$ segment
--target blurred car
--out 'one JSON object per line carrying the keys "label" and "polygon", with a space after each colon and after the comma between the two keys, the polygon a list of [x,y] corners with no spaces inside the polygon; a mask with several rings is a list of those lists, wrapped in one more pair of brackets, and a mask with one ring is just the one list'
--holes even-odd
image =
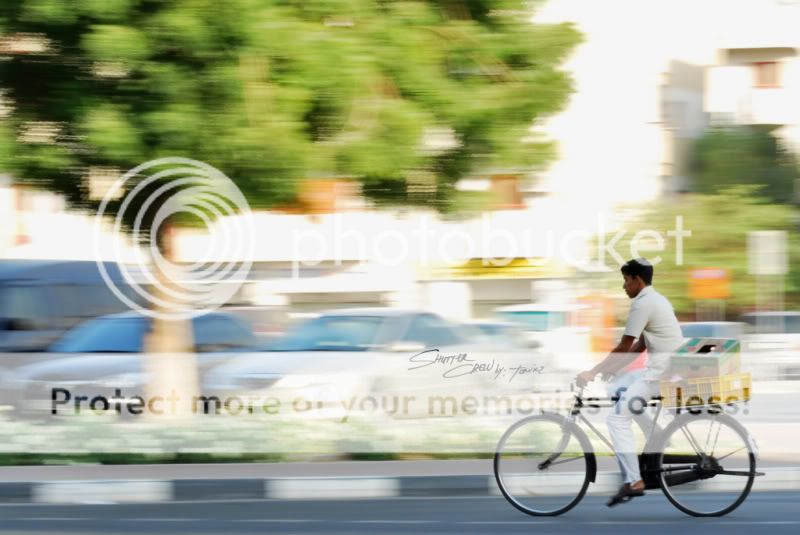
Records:
{"label": "blurred car", "polygon": [[796,350],[800,349],[800,311],[767,311],[743,314],[742,320],[746,326],[748,345],[750,349],[757,350],[779,351]]}
{"label": "blurred car", "polygon": [[[94,395],[112,395],[115,388],[125,388],[129,395],[141,394],[147,380],[142,352],[145,336],[150,328],[150,318],[139,313],[127,312],[96,318],[75,327],[49,348],[49,352],[58,353],[58,357],[20,367],[5,376],[3,401],[17,406],[24,405],[35,406],[42,401],[50,399],[52,387],[57,386],[74,389],[89,387]],[[263,344],[251,331],[245,322],[229,314],[216,312],[191,319],[198,368],[201,372],[237,353],[260,350]]]}
{"label": "blurred car", "polygon": [[299,324],[285,335],[266,347],[268,355],[245,355],[214,368],[206,375],[206,385],[210,391],[237,391],[270,386],[289,374],[313,370],[323,373],[333,373],[351,368],[358,361],[363,361],[363,355],[375,352],[402,353],[409,355],[431,348],[446,350],[467,349],[470,341],[458,327],[435,314],[386,308],[359,308],[326,312]]}
{"label": "blurred car", "polygon": [[[139,353],[143,351],[145,336],[150,328],[150,318],[136,312],[126,312],[96,318],[84,323],[68,332],[59,340],[48,348],[49,352],[64,353]],[[191,320],[193,335],[194,349],[197,353],[206,354],[252,350],[261,343],[254,335],[246,323],[231,314],[215,312],[196,317]]]}
{"label": "blurred car", "polygon": [[687,322],[681,323],[681,330],[685,338],[718,338],[735,339],[741,341],[744,333],[744,324],[740,322],[713,321],[707,322]]}
{"label": "blurred car", "polygon": [[[419,392],[434,392],[440,396],[452,391],[462,394],[472,388],[487,387],[494,378],[490,373],[469,373],[470,362],[500,362],[509,353],[492,348],[491,343],[473,335],[474,331],[448,321],[438,315],[422,311],[381,308],[360,308],[330,311],[299,324],[284,337],[276,341],[266,353],[242,355],[210,370],[205,376],[203,391],[221,398],[232,395],[273,396],[287,399],[299,396],[314,402],[315,406],[337,406],[359,394],[379,394]],[[521,357],[518,352],[510,357],[529,363],[537,359],[529,350]],[[463,366],[450,376],[447,371]],[[437,356],[443,357],[444,361],[436,361]]]}
{"label": "blurred car", "polygon": [[475,341],[456,324],[448,321],[436,314],[428,312],[386,308],[356,308],[335,310],[323,313],[302,323],[269,347],[273,351],[385,351],[404,352],[434,348],[440,349],[469,344]]}
{"label": "blurred car", "polygon": [[744,314],[742,318],[745,328],[743,351],[748,366],[763,378],[790,379],[800,379],[800,311],[764,311]]}
{"label": "blurred car", "polygon": [[[24,352],[43,351],[69,329],[88,318],[124,311],[129,309],[107,286],[95,262],[75,261],[2,260],[0,264],[0,352]],[[108,276],[127,297],[138,303],[138,297],[131,287],[126,285],[118,264],[109,262],[104,264]]]}

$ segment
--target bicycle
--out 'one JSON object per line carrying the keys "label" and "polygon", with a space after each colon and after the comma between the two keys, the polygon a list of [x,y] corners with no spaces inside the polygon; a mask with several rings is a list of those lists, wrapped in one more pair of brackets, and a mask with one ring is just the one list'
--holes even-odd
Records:
{"label": "bicycle", "polygon": [[[657,424],[663,405],[660,398],[654,398],[645,404],[657,407],[643,453],[638,456],[645,489],[661,489],[669,502],[686,514],[699,517],[722,516],[731,512],[741,505],[750,493],[755,477],[765,474],[756,471],[757,448],[754,440],[743,426],[724,411],[720,404],[674,408],[675,418],[661,430]],[[616,456],[613,445],[582,413],[584,388],[579,388],[567,417],[550,411],[527,417],[513,424],[501,437],[494,456],[494,475],[501,493],[518,510],[533,516],[556,516],[568,512],[582,500],[590,484],[596,481],[598,460],[588,436],[578,423],[586,424]],[[592,408],[612,407],[616,398],[590,398]]]}

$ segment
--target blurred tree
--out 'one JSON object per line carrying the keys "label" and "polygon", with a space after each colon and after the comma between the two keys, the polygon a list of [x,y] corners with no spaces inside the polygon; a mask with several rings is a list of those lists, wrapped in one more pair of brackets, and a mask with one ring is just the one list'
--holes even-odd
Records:
{"label": "blurred tree", "polygon": [[[221,170],[239,186],[253,207],[266,207],[292,201],[297,180],[315,176],[343,176],[362,181],[365,194],[379,200],[403,203],[420,202],[445,210],[456,180],[467,173],[546,164],[554,155],[552,145],[529,134],[536,121],[563,108],[571,91],[570,77],[558,68],[580,40],[572,26],[531,24],[531,7],[523,0],[440,0],[418,1],[362,0],[5,0],[0,3],[0,86],[4,90],[0,118],[0,168],[22,182],[63,193],[74,206],[94,206],[87,176],[112,176],[159,157],[180,156],[201,160]],[[161,350],[188,348],[186,330],[157,321],[155,330],[164,334]],[[422,195],[408,195],[410,181]],[[129,224],[139,210],[125,210]],[[154,204],[145,216],[145,222],[159,208]],[[166,224],[158,230],[169,237]]]}
{"label": "blurred tree", "polygon": [[[423,202],[445,208],[454,182],[465,174],[495,168],[526,167],[547,163],[553,156],[552,144],[529,136],[536,120],[562,109],[571,90],[569,77],[558,68],[580,39],[571,26],[532,24],[529,4],[519,0],[451,0],[398,2],[385,0],[175,0],[4,0],[0,9],[0,30],[4,34],[0,79],[13,110],[5,125],[14,141],[0,164],[20,180],[65,193],[74,204],[89,202],[85,177],[90,166],[114,167],[124,170],[158,156],[184,156],[208,162],[232,177],[256,207],[291,201],[296,180],[319,175],[357,177],[369,196],[395,202]],[[427,183],[427,195],[409,198],[406,191],[409,174]],[[19,135],[49,124],[50,136]]]}
{"label": "blurred tree", "polygon": [[705,133],[695,144],[691,167],[693,175],[693,190],[698,192],[713,193],[726,186],[748,184],[763,186],[762,195],[777,203],[791,203],[797,201],[795,188],[800,175],[797,158],[768,130],[754,126],[732,126],[730,127],[715,127]]}

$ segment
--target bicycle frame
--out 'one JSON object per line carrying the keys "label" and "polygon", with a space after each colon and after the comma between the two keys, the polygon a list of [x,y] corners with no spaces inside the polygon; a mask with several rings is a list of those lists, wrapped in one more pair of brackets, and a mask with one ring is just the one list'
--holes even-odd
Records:
{"label": "bicycle frame", "polygon": [[[657,453],[653,452],[648,452],[648,448],[659,439],[663,429],[658,428],[657,423],[662,411],[661,396],[650,399],[646,406],[656,406],[656,412],[652,419],[652,424],[647,434],[643,453],[639,454],[641,472],[647,488],[660,488],[660,483],[653,479],[659,473],[664,472],[683,471],[690,467],[684,466],[656,469],[649,463]],[[609,439],[599,430],[581,413],[581,409],[585,406],[583,402],[583,387],[577,393],[566,420],[568,424],[585,424],[610,450],[616,456],[617,452]],[[664,456],[672,463],[699,463],[704,466],[710,464],[710,470],[714,471],[715,460],[699,453],[700,457],[693,455],[670,455]],[[682,484],[705,478],[705,474],[696,472],[691,474],[682,474],[674,476],[673,484]],[[619,398],[592,398],[596,403],[591,404],[591,408],[613,408]],[[562,450],[568,442],[571,433],[567,430],[559,443],[558,450]],[[556,453],[539,465],[540,469],[552,464],[561,453]],[[696,452],[702,450],[691,435],[684,432]],[[745,475],[747,474],[730,471],[717,472],[735,475]],[[676,413],[680,414],[681,410],[676,408]],[[761,472],[755,475],[763,475]]]}
{"label": "bicycle frame", "polygon": [[[580,411],[585,406],[583,402],[583,388],[575,395],[575,399],[567,417],[567,422],[572,423],[583,423],[616,455],[614,447],[610,440],[603,435]],[[647,406],[657,406],[656,413],[652,420],[652,425],[647,434],[647,438],[645,442],[645,451],[659,435],[661,430],[659,428],[659,433],[655,432],[657,428],[657,422],[663,407],[660,402],[660,396],[648,402]],[[598,404],[593,404],[591,408],[614,408],[618,398],[611,398],[591,398],[595,401],[605,403],[604,405]]]}
{"label": "bicycle frame", "polygon": [[[638,455],[641,473],[647,489],[661,488],[657,477],[660,472],[669,471],[680,471],[680,466],[669,469],[656,469],[653,465],[658,463],[654,458],[656,453],[648,451],[653,444],[657,443],[663,430],[658,427],[657,423],[663,409],[660,396],[648,401],[647,406],[656,406],[656,412],[652,419],[650,429],[646,431],[646,438],[643,453]],[[617,453],[610,440],[581,413],[581,409],[585,406],[583,402],[583,388],[576,396],[566,421],[571,424],[585,424],[611,451],[616,457]],[[593,398],[592,408],[614,408],[618,398]],[[689,455],[670,455],[668,459],[672,462],[697,463],[698,457]],[[680,483],[688,483],[703,477],[697,473],[677,475],[681,479]],[[570,434],[567,430],[559,444],[559,450],[563,449],[569,440]],[[556,454],[539,465],[543,468],[553,463],[560,454]],[[679,484],[676,480],[675,484]]]}

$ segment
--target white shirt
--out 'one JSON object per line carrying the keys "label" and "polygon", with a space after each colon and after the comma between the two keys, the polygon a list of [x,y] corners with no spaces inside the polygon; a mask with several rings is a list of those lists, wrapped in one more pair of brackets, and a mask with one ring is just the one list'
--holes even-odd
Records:
{"label": "white shirt", "polygon": [[630,310],[624,334],[636,338],[643,336],[648,352],[648,358],[643,379],[648,380],[659,380],[669,366],[671,355],[683,344],[684,338],[673,308],[668,299],[659,293],[651,286],[645,286],[632,301]]}

